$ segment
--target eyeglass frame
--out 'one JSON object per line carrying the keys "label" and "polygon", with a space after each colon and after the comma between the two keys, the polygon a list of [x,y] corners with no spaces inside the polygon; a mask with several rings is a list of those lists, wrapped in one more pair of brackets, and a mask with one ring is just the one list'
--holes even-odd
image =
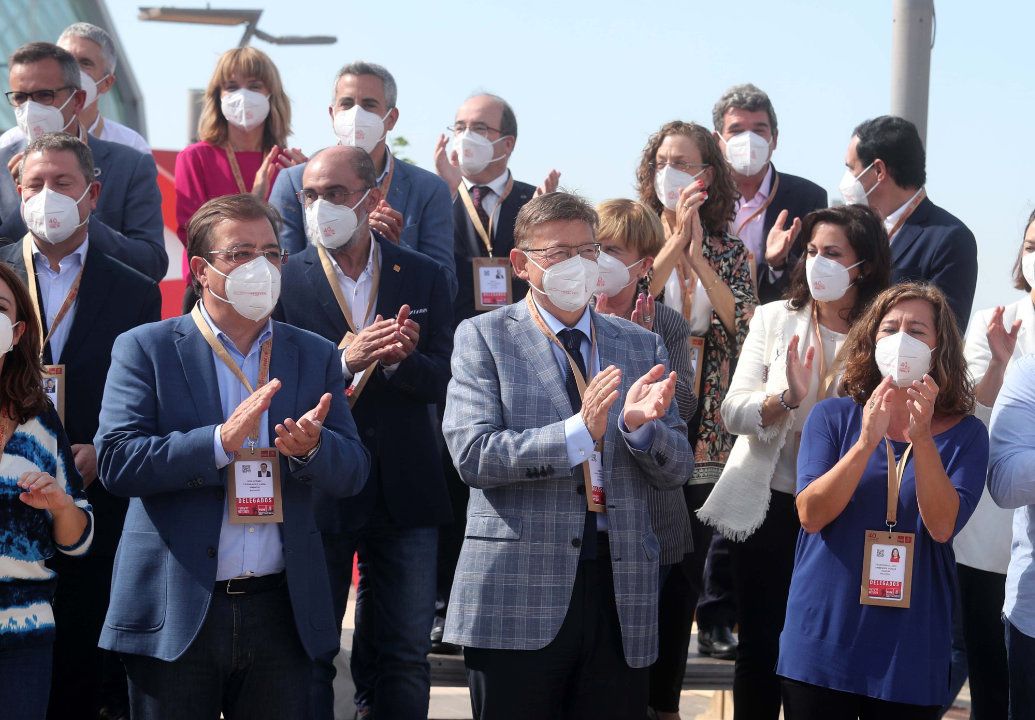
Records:
{"label": "eyeglass frame", "polygon": [[[205,255],[216,255],[224,257],[231,265],[236,266],[244,265],[256,259],[260,256],[264,256],[271,263],[279,261],[283,264],[287,262],[290,252],[279,247],[275,249],[261,250],[244,246],[236,246],[227,249],[206,251]],[[239,253],[250,253],[254,255],[246,260],[242,260],[237,257]]]}
{"label": "eyeglass frame", "polygon": [[656,173],[667,166],[671,166],[675,169],[688,174],[695,174],[695,171],[700,172],[712,166],[708,163],[704,163],[698,164],[679,161],[660,161],[654,160],[649,162],[649,167]]}
{"label": "eyeglass frame", "polygon": [[[467,130],[469,129],[476,134],[486,137],[486,133],[480,132],[473,127],[476,125],[484,126],[486,131],[493,131],[502,137],[506,137],[501,129],[491,127],[485,123],[473,123],[469,125],[465,123],[458,123],[456,122],[451,125],[446,126],[446,129],[456,136],[463,134]],[[463,129],[458,130],[456,126],[461,125]]]}
{"label": "eyeglass frame", "polygon": [[[517,248],[526,254],[533,253],[538,253],[540,258],[545,261],[551,266],[572,258],[579,254],[585,259],[594,261],[598,259],[601,251],[601,243],[595,241],[577,246],[555,245],[544,248]],[[561,250],[566,250],[566,257],[560,259],[559,255],[554,259],[550,259],[545,253]],[[586,257],[581,249],[592,246],[595,252],[594,257]]]}
{"label": "eyeglass frame", "polygon": [[307,189],[303,189],[295,193],[297,199],[304,207],[308,208],[318,199],[323,199],[335,205],[346,206],[345,200],[349,197],[359,193],[368,192],[377,186],[366,187],[356,190],[349,190],[344,186],[333,186],[328,192],[339,189],[345,191],[342,197],[342,202],[338,203],[326,197],[327,193],[318,193],[313,191],[316,197],[312,202],[307,202],[305,195]]}
{"label": "eyeglass frame", "polygon": [[[67,90],[73,90],[72,96],[80,89],[73,86],[64,86],[54,89],[50,89],[44,88],[30,92],[18,91],[8,91],[3,93],[12,107],[19,107],[29,100],[45,106],[54,106],[58,93]],[[50,93],[52,96],[48,102],[43,102],[35,97],[38,93]],[[20,95],[27,97],[22,102],[16,103],[13,96]]]}

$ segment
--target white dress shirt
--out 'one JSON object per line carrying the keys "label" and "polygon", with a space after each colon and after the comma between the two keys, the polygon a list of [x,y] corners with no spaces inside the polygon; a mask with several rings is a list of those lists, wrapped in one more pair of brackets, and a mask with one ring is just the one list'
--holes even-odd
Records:
{"label": "white dress shirt", "polygon": [[[377,241],[371,232],[370,239],[370,248],[366,265],[358,278],[354,280],[345,273],[336,261],[332,261],[336,277],[351,316],[357,327],[351,328],[356,335],[375,321],[376,314],[376,297],[371,303],[371,295],[375,273],[379,273],[381,266],[381,255]],[[353,375],[347,365],[344,351],[341,357],[342,370],[344,379],[355,386],[360,382],[366,370]],[[389,377],[399,365],[383,366],[383,371]]]}
{"label": "white dress shirt", "polygon": [[54,364],[59,362],[73,322],[78,304],[78,296],[74,301],[59,325],[55,330],[53,324],[56,316],[84,265],[88,244],[88,237],[77,249],[61,260],[57,271],[52,269],[47,259],[34,244],[33,258],[39,291],[48,330],[53,329],[49,342],[51,349],[51,359]]}
{"label": "white dress shirt", "polygon": [[736,206],[736,216],[734,220],[733,227],[741,241],[754,256],[756,263],[764,261],[765,257],[765,243],[766,239],[763,234],[763,229],[766,212],[761,212],[745,225],[743,225],[747,219],[767,202],[771,191],[774,174],[774,167],[770,164],[767,173],[754,197],[746,200],[742,198],[738,199]]}
{"label": "white dress shirt", "polygon": [[[485,185],[492,191],[482,198],[481,205],[486,214],[490,219],[491,226],[494,228],[498,222],[500,203],[508,181],[510,177],[510,173],[509,169],[505,169],[503,173]],[[462,179],[469,192],[476,184],[464,177]]]}
{"label": "white dress shirt", "polygon": [[901,206],[887,217],[884,221],[885,228],[889,235],[889,243],[893,242],[895,237],[899,234],[901,228],[892,235],[892,231],[895,227],[899,220],[906,212],[906,211],[918,196],[923,192],[925,188],[921,187]]}

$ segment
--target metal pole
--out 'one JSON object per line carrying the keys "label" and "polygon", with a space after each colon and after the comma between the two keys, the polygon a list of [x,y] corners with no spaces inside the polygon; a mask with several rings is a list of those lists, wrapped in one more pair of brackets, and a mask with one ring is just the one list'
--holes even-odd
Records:
{"label": "metal pole", "polygon": [[922,142],[926,143],[931,53],[934,42],[934,0],[893,0],[892,69],[891,96],[891,113],[904,118],[915,124]]}

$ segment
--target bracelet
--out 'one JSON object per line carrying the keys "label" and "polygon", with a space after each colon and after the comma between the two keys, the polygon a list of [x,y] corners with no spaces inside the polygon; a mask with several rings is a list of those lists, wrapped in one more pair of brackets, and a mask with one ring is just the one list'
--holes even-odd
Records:
{"label": "bracelet", "polygon": [[798,405],[790,406],[785,402],[784,397],[786,390],[783,390],[778,397],[778,401],[781,407],[788,412],[798,409],[800,406],[800,402]]}

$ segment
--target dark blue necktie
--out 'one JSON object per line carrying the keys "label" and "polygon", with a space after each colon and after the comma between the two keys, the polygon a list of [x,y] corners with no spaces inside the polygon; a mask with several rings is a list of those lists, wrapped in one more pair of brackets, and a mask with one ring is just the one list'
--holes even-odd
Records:
{"label": "dark blue necktie", "polygon": [[[586,366],[581,347],[585,334],[578,329],[564,328],[557,333],[558,338],[582,375],[584,379],[588,381]],[[580,560],[597,559],[597,545],[596,522],[595,514],[587,510],[580,553]],[[565,389],[574,412],[581,412],[582,403],[575,377],[569,364],[565,361]],[[580,484],[584,483],[584,469],[581,464],[573,469],[575,478]]]}

